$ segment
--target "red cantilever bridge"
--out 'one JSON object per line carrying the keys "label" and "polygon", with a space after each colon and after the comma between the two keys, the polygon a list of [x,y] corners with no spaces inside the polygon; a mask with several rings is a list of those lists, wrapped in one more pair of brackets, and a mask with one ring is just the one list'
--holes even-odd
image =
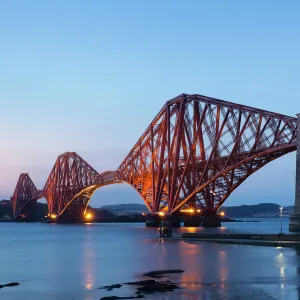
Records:
{"label": "red cantilever bridge", "polygon": [[178,211],[187,207],[199,210],[204,214],[213,216],[234,190],[252,174],[270,162],[286,154],[296,150],[297,119],[292,117],[204,96],[182,94],[166,103],[116,170],[99,173],[75,152],[69,152],[59,155],[42,191],[37,189],[27,173],[21,174],[11,200],[13,204],[14,214],[16,218],[30,210],[39,198],[47,198],[49,213],[61,218],[66,214],[80,215],[84,214],[89,201],[95,190],[105,185],[117,183],[128,183],[138,192],[152,214],[157,214],[161,212],[172,215]]}

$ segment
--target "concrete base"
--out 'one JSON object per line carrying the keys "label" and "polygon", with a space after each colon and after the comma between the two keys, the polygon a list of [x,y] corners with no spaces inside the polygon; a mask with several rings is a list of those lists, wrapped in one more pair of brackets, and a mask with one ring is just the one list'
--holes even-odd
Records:
{"label": "concrete base", "polygon": [[221,225],[221,220],[219,216],[217,215],[206,215],[202,216],[202,227],[220,227]]}
{"label": "concrete base", "polygon": [[161,218],[158,217],[160,216],[154,215],[148,215],[146,218],[146,227],[159,227],[159,226],[161,222]]}
{"label": "concrete base", "polygon": [[185,216],[184,217],[184,227],[200,227],[202,224],[202,216],[196,215],[187,215]]}
{"label": "concrete base", "polygon": [[180,228],[181,226],[181,220],[179,215],[170,215],[172,216],[167,216],[163,219],[167,222],[170,222],[172,227],[175,228]]}
{"label": "concrete base", "polygon": [[298,214],[292,213],[290,216],[289,231],[292,232],[300,232],[300,214]]}
{"label": "concrete base", "polygon": [[162,221],[171,223],[171,226],[174,228],[179,228],[181,227],[181,223],[180,216],[178,215],[165,216],[161,217],[157,215],[148,215],[146,218],[146,227],[159,227]]}

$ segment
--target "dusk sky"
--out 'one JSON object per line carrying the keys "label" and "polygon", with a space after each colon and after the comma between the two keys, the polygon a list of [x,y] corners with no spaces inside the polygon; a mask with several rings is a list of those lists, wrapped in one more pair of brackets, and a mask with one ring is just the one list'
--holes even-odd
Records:
{"label": "dusk sky", "polygon": [[[74,0],[28,1],[2,0],[0,4],[0,123],[1,127],[0,160],[0,199],[12,196],[20,172],[28,172],[38,188],[42,188],[58,155],[67,151],[75,151],[100,172],[115,170],[166,101],[182,93],[195,93],[231,101],[293,116],[300,111],[300,58],[300,1],[255,0],[247,1],[206,1],[196,0],[180,1],[170,0],[160,1],[124,0],[92,1]],[[295,185],[295,152],[271,163],[253,175],[232,194],[225,205],[253,204],[263,202],[272,202],[284,205],[293,205]],[[98,190],[90,202],[92,206],[120,203],[143,203],[136,192],[126,185],[115,185]]]}

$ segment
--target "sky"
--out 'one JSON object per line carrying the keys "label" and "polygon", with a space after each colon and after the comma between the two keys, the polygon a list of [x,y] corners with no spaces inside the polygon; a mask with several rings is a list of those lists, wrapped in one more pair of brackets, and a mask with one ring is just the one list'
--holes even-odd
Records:
{"label": "sky", "polygon": [[[100,172],[115,170],[166,101],[182,93],[197,93],[293,116],[300,111],[300,86],[299,81],[300,59],[300,1],[256,0],[247,1],[233,0],[189,1],[97,0],[80,1],[74,0],[1,0],[0,8],[0,199],[12,196],[20,172],[28,172],[38,188],[42,188],[58,155],[67,151],[75,151]],[[295,153],[291,153],[271,163],[253,175],[235,191],[227,201],[225,205],[253,204],[266,201],[291,206],[294,202],[295,178]],[[91,206],[119,203],[142,203],[136,192],[126,185],[114,185],[98,190],[91,200]]]}

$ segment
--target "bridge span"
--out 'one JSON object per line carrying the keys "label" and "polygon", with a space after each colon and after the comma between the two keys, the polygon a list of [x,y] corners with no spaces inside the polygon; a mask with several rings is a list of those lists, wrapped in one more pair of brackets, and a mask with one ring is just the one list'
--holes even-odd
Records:
{"label": "bridge span", "polygon": [[27,173],[21,174],[11,200],[13,204],[15,218],[30,213],[35,202],[42,197],[46,198],[49,209],[49,214],[59,218],[70,215],[79,217],[84,215],[89,201],[95,190],[105,185],[119,183],[127,183],[137,191],[152,214],[177,215],[181,210],[192,209],[199,212],[205,226],[220,226],[220,220],[216,217],[217,211],[235,189],[239,186],[251,175],[270,162],[297,149],[297,118],[200,95],[191,95],[183,94],[165,103],[165,104],[116,170],[99,173],[75,152],[66,152],[58,157],[42,191],[37,189]]}

